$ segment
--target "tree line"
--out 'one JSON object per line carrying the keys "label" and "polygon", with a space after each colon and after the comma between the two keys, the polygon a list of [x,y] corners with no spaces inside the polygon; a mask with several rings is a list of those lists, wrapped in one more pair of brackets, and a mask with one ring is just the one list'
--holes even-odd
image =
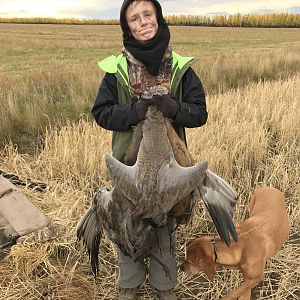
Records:
{"label": "tree line", "polygon": [[99,20],[97,19],[87,19],[65,18],[51,18],[47,17],[47,18],[43,17],[21,18],[4,18],[0,17],[0,23],[9,23],[30,24],[59,24],[80,25],[118,25],[120,20],[116,19]]}
{"label": "tree line", "polygon": [[245,15],[239,14],[224,16],[220,16],[208,17],[204,16],[184,15],[171,15],[166,18],[170,25],[176,25],[199,26],[208,26],[231,27],[295,27],[300,27],[300,14],[276,13],[270,14],[252,14]]}
{"label": "tree line", "polygon": [[[185,15],[170,15],[166,17],[166,19],[169,25],[188,26],[205,26],[228,27],[261,27],[300,28],[300,14],[280,13],[273,13],[271,14],[252,14],[244,15],[240,14],[208,17],[209,16]],[[15,23],[46,24],[62,24],[85,25],[115,25],[119,24],[119,19],[114,19],[101,20],[99,19],[84,19],[64,18],[60,19],[56,18],[0,18],[0,23]]]}

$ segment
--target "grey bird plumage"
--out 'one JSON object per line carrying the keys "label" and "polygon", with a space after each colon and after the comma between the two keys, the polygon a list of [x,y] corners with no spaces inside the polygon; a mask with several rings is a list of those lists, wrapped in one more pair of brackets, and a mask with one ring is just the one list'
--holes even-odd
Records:
{"label": "grey bird plumage", "polygon": [[167,221],[168,214],[172,207],[183,198],[193,192],[203,180],[208,166],[208,162],[204,161],[189,167],[181,167],[176,160],[169,140],[167,134],[167,130],[162,113],[158,111],[155,106],[150,106],[147,113],[147,118],[142,126],[143,134],[138,153],[136,163],[132,166],[128,166],[120,162],[110,155],[106,155],[106,162],[108,171],[113,183],[134,205],[133,215],[139,216],[143,218],[151,218],[157,226],[164,226]]}
{"label": "grey bird plumage", "polygon": [[98,271],[98,253],[101,239],[104,232],[110,239],[110,240],[116,244],[124,254],[132,258],[134,261],[141,260],[150,255],[152,247],[156,241],[156,236],[153,228],[146,220],[136,217],[131,216],[133,204],[114,188],[110,191],[103,187],[98,190],[94,195],[91,205],[79,222],[77,228],[77,236],[80,241],[82,239],[88,251],[92,268],[94,274],[97,275]]}
{"label": "grey bird plumage", "polygon": [[[161,112],[157,110],[156,105],[151,105],[148,110],[146,120],[138,125],[142,132],[137,131],[133,141],[137,142],[139,146],[130,147],[128,158],[132,165],[125,165],[110,155],[106,155],[106,166],[114,187],[110,192],[103,187],[95,194],[91,206],[80,221],[77,230],[77,236],[84,241],[89,253],[93,270],[96,275],[98,268],[98,254],[101,237],[104,232],[120,249],[126,255],[135,260],[142,260],[150,255],[152,247],[156,242],[154,229],[151,225],[160,227],[166,225],[169,216],[174,213],[174,208],[179,207],[183,199],[188,199],[184,204],[190,215],[200,194],[210,214],[220,237],[230,246],[230,234],[236,242],[238,238],[232,220],[232,210],[237,200],[237,193],[226,181],[207,169],[209,162],[203,161],[194,165],[185,146],[175,132],[169,120],[164,118]],[[180,156],[176,152],[185,153],[185,162],[180,165]],[[179,142],[172,140],[171,136],[175,137]],[[180,151],[175,151],[178,146]]]}
{"label": "grey bird plumage", "polygon": [[[208,165],[207,161],[200,162],[188,167],[183,167],[179,165],[175,158],[168,134],[167,127],[170,131],[172,127],[167,125],[169,120],[165,119],[153,104],[148,110],[147,117],[142,126],[142,137],[139,148],[136,163],[132,166],[127,166],[118,161],[110,155],[106,155],[106,164],[114,185],[118,187],[134,205],[134,210],[133,214],[138,215],[144,218],[151,218],[157,226],[163,226],[166,222],[170,210],[185,197],[190,196],[190,202],[195,204],[198,190],[210,214],[218,232],[227,245],[230,245],[230,234],[236,242],[238,238],[232,219],[232,210],[237,200],[237,193],[226,181],[207,169]],[[184,151],[188,152],[185,147]]]}

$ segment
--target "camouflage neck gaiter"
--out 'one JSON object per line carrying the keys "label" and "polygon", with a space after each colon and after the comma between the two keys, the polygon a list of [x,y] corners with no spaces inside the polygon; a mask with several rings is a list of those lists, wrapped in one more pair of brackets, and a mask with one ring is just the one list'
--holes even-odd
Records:
{"label": "camouflage neck gaiter", "polygon": [[172,51],[169,45],[165,53],[159,69],[158,75],[154,76],[149,73],[145,65],[141,62],[137,60],[130,54],[128,50],[123,49],[123,53],[124,53],[128,61],[128,69],[130,84],[132,88],[152,93],[156,92],[161,94],[163,90],[165,93],[170,91],[170,85],[172,66]]}

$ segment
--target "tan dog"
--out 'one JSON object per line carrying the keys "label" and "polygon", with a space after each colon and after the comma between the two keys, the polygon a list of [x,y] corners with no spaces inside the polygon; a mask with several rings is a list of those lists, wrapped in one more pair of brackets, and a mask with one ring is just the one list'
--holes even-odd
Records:
{"label": "tan dog", "polygon": [[285,206],[285,199],[283,194],[275,188],[267,187],[263,187],[256,191],[250,202],[250,217],[243,222],[237,229],[239,239],[237,243],[233,242],[229,248],[226,245],[219,237],[214,240],[206,236],[195,240],[186,248],[186,259],[181,266],[181,270],[190,275],[203,271],[211,281],[213,280],[218,266],[222,265],[228,268],[241,270],[244,280],[240,287],[230,292],[224,299],[229,300],[250,300],[252,288],[259,284],[264,279],[264,269],[266,261],[274,255],[282,246],[288,238],[289,232],[289,221]]}

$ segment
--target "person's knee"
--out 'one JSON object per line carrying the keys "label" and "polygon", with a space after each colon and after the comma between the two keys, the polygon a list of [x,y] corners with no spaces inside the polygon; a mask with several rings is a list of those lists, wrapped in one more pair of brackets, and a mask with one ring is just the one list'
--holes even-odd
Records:
{"label": "person's knee", "polygon": [[146,278],[146,266],[144,263],[140,262],[135,262],[131,260],[128,256],[126,256],[120,252],[119,253],[118,261],[119,271],[119,287],[124,288],[134,288],[138,286],[144,282]]}
{"label": "person's knee", "polygon": [[169,233],[169,232],[165,230],[158,232],[157,245],[152,249],[152,253],[158,254],[162,253],[174,256],[175,254],[175,246],[176,244],[175,233]]}
{"label": "person's knee", "polygon": [[164,256],[162,254],[160,263],[153,259],[150,259],[149,272],[149,283],[154,287],[159,290],[165,290],[172,289],[176,286],[177,282],[177,266],[175,257],[168,255]]}

